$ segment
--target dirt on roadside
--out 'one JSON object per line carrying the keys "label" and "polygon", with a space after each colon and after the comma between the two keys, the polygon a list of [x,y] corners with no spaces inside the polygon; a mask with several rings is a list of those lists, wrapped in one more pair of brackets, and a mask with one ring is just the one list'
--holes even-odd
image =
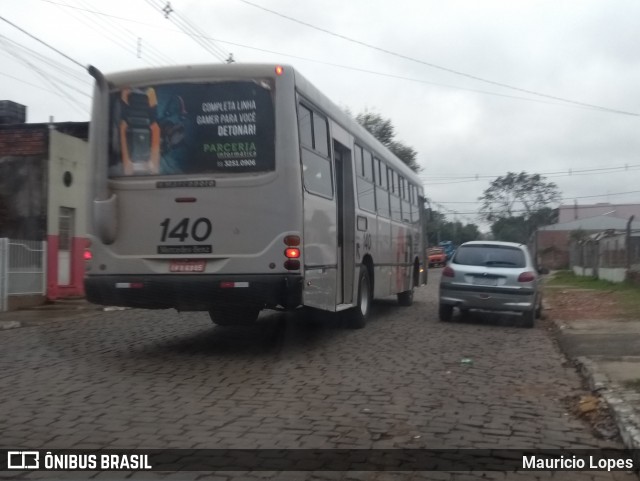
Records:
{"label": "dirt on roadside", "polygon": [[545,307],[544,311],[546,317],[563,321],[582,320],[604,320],[625,317],[625,311],[620,305],[617,293],[593,289],[580,289],[567,286],[546,286],[544,301]]}

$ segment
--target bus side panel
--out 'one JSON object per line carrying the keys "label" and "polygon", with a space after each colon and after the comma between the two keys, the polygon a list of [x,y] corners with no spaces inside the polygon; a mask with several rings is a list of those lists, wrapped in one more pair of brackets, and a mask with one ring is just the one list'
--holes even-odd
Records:
{"label": "bus side panel", "polygon": [[337,241],[336,208],[335,200],[327,199],[304,191],[304,244],[303,248],[305,273],[305,285],[303,295],[303,305],[331,311],[335,311],[335,304],[337,284]]}
{"label": "bus side panel", "polygon": [[409,268],[411,245],[410,233],[406,226],[396,223],[392,223],[392,241],[393,269],[391,283],[391,290],[390,294],[394,294],[405,291],[409,289],[409,272],[412,270]]}
{"label": "bus side panel", "polygon": [[390,255],[391,251],[391,229],[390,220],[383,217],[379,217],[377,223],[376,250],[377,250],[375,258],[376,264],[376,280],[374,288],[374,297],[384,297],[390,295],[390,283],[392,271],[390,264],[392,259]]}

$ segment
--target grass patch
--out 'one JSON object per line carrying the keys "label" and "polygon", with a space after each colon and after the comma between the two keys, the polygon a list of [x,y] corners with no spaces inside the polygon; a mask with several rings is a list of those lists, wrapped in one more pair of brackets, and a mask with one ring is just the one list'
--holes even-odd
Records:
{"label": "grass patch", "polygon": [[635,379],[633,380],[628,380],[623,382],[624,387],[630,389],[640,392],[640,379]]}
{"label": "grass patch", "polygon": [[628,282],[616,283],[587,276],[577,276],[571,271],[558,271],[550,278],[545,282],[545,286],[561,286],[569,288],[584,289],[592,289],[597,291],[610,292],[614,293],[624,311],[628,317],[634,317],[640,319],[640,286]]}

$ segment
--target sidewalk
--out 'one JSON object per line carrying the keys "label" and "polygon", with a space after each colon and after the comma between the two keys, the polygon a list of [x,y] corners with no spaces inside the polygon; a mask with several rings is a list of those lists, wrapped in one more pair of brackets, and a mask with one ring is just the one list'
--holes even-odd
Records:
{"label": "sidewalk", "polygon": [[8,329],[41,325],[55,321],[63,321],[81,318],[96,315],[103,311],[104,307],[91,304],[84,299],[62,299],[55,302],[32,308],[5,312],[0,312],[0,331]]}
{"label": "sidewalk", "polygon": [[[560,348],[569,359],[575,362],[588,384],[590,390],[601,397],[610,409],[625,446],[630,449],[640,449],[640,311],[635,318],[602,319],[602,314],[608,310],[607,299],[597,291],[586,293],[594,298],[595,307],[581,306],[583,319],[562,320],[563,311],[557,312],[553,305],[548,306],[547,316],[554,324]],[[571,295],[569,286],[559,294]],[[563,289],[565,286],[556,286],[552,289]],[[586,317],[596,317],[591,320]]]}

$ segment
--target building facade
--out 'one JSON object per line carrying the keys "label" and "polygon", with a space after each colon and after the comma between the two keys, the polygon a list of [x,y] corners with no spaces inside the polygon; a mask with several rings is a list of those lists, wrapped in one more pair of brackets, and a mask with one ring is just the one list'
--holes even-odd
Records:
{"label": "building facade", "polygon": [[34,241],[47,241],[46,261],[46,297],[51,300],[63,297],[75,297],[84,295],[83,283],[84,269],[83,255],[85,234],[88,143],[88,122],[18,124],[0,123],[0,236],[15,240]]}

